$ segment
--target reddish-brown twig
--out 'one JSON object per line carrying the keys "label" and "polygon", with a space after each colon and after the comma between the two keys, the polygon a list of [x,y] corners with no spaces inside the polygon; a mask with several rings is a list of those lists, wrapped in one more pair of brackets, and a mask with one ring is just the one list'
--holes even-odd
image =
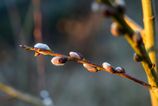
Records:
{"label": "reddish-brown twig", "polygon": [[[33,8],[34,24],[34,31],[33,31],[35,42],[41,42],[43,41],[42,36],[42,19],[41,4],[41,0],[32,0]],[[45,66],[44,57],[39,57],[37,60],[37,70],[39,78],[38,80],[38,84],[39,90],[41,90],[45,88]]]}
{"label": "reddish-brown twig", "polygon": [[68,59],[68,61],[72,61],[82,64],[87,64],[92,67],[96,68],[96,72],[101,71],[105,71],[110,73],[113,74],[117,75],[121,77],[126,78],[135,82],[138,84],[139,84],[149,89],[154,88],[152,87],[156,88],[153,86],[152,86],[149,84],[136,78],[131,76],[125,72],[119,72],[111,70],[108,70],[103,67],[103,66],[95,64],[89,61],[84,58],[75,58],[70,56],[57,53],[54,52],[50,50],[47,50],[38,48],[30,47],[26,45],[20,45],[20,47],[24,48],[26,50],[33,51],[40,54],[54,56],[60,57],[64,57]]}

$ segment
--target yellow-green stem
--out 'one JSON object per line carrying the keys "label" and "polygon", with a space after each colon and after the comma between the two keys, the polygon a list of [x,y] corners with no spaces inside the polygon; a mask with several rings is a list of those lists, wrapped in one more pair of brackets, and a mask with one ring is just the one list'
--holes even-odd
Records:
{"label": "yellow-green stem", "polygon": [[28,94],[20,92],[21,91],[18,91],[15,89],[11,87],[0,82],[0,91],[5,92],[3,93],[7,94],[12,97],[16,99],[18,99],[28,103],[32,104],[36,106],[44,106],[43,101],[42,103],[42,99],[41,101],[40,99]]}
{"label": "yellow-green stem", "polygon": [[[155,42],[155,24],[154,19],[155,19],[153,11],[153,6],[152,2],[154,1],[150,0],[142,0],[143,17],[144,19],[143,18],[144,23],[144,27],[145,31],[144,29],[145,34],[144,39],[145,37],[145,46],[148,52],[150,58],[152,62],[152,63],[156,65],[155,68],[156,73],[155,71],[156,76],[158,75],[157,64],[156,57]],[[158,96],[157,98],[158,92],[154,92],[150,91],[151,97],[152,106],[158,106]],[[147,76],[148,76],[149,83],[152,83],[151,78],[148,74]]]}
{"label": "yellow-green stem", "polygon": [[[144,27],[145,37],[144,36],[145,40],[145,46],[149,54],[149,56],[153,64],[155,64],[157,66],[156,60],[155,45],[155,21],[154,23],[155,17],[153,11],[153,9],[152,0],[142,0],[143,16],[144,20],[143,18],[144,23]],[[155,68],[156,72],[157,72],[156,66]]]}

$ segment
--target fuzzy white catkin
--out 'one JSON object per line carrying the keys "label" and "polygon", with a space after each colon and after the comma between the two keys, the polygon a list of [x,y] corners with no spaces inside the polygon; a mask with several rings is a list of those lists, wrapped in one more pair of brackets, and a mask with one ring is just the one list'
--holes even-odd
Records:
{"label": "fuzzy white catkin", "polygon": [[122,34],[120,25],[118,23],[114,22],[111,24],[111,34],[116,37],[120,36]]}
{"label": "fuzzy white catkin", "polygon": [[112,65],[107,62],[103,62],[102,64],[103,68],[108,69],[110,67],[112,67],[110,66]]}
{"label": "fuzzy white catkin", "polygon": [[50,50],[49,46],[47,44],[41,43],[37,43],[34,45],[34,49],[35,48],[46,50]]}
{"label": "fuzzy white catkin", "polygon": [[63,57],[54,57],[51,59],[51,63],[56,66],[63,66],[64,64],[65,63],[61,63],[59,60]]}
{"label": "fuzzy white catkin", "polygon": [[74,58],[81,59],[82,59],[82,55],[81,57],[80,54],[76,52],[71,51],[70,53],[69,51],[69,56]]}
{"label": "fuzzy white catkin", "polygon": [[125,73],[125,72],[124,68],[120,67],[116,67],[115,70],[116,71],[120,73]]}
{"label": "fuzzy white catkin", "polygon": [[88,64],[83,64],[84,69],[85,68],[90,72],[97,72],[97,69],[95,67],[91,66]]}

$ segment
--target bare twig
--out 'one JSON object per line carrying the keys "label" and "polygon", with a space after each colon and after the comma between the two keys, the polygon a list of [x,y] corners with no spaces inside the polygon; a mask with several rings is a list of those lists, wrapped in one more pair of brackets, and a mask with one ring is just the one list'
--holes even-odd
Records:
{"label": "bare twig", "polygon": [[73,61],[78,63],[81,64],[88,64],[88,65],[96,68],[98,70],[95,72],[100,71],[105,71],[110,73],[113,74],[120,76],[124,78],[126,78],[135,82],[149,89],[153,88],[151,87],[154,87],[149,84],[145,82],[131,76],[126,73],[122,73],[110,70],[106,70],[103,66],[95,64],[89,61],[84,58],[83,59],[81,58],[82,59],[78,58],[73,58],[70,56],[65,55],[53,52],[54,51],[49,50],[45,50],[37,48],[31,47],[25,45],[21,45],[19,46],[25,49],[25,50],[34,51],[35,53],[39,53],[40,54],[53,56],[64,57],[68,59],[69,61]]}

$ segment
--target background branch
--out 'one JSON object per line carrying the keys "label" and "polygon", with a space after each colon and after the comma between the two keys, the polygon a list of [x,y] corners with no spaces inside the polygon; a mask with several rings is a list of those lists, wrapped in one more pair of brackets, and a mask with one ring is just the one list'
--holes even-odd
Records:
{"label": "background branch", "polygon": [[[32,0],[33,8],[34,23],[33,36],[35,40],[36,44],[37,42],[41,42],[43,41],[42,34],[42,20],[41,5],[41,0]],[[40,56],[42,57],[38,57],[36,63],[37,61],[37,70],[39,78],[38,79],[38,89],[40,90],[45,89],[45,61],[44,57]]]}
{"label": "background branch", "polygon": [[43,102],[38,98],[35,97],[25,93],[23,93],[9,86],[2,83],[0,83],[0,91],[1,91],[10,96],[23,101],[29,103],[33,104],[34,105],[40,106],[44,106]]}

